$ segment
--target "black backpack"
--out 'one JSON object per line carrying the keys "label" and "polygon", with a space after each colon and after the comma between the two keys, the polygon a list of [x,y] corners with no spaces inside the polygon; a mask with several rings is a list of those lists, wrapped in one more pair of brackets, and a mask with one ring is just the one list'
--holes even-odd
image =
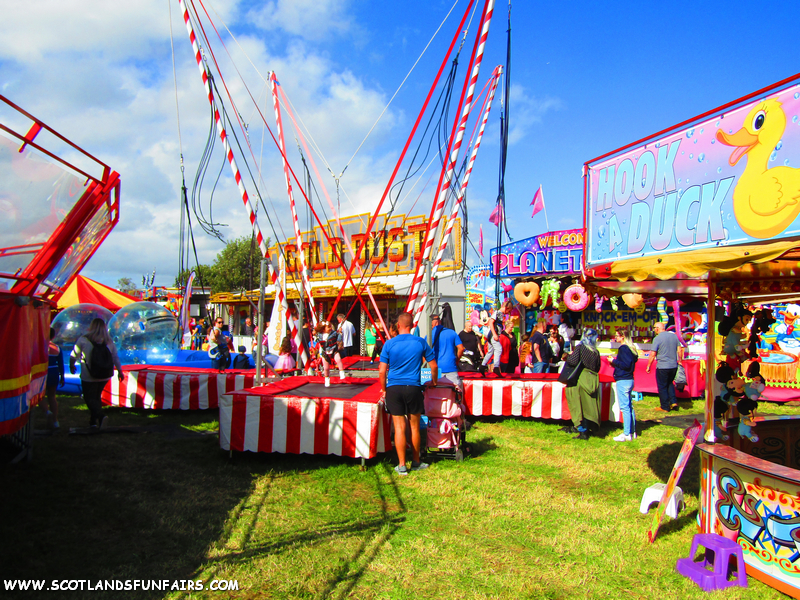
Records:
{"label": "black backpack", "polygon": [[113,378],[114,368],[113,358],[111,352],[106,344],[97,344],[89,340],[93,347],[90,360],[87,364],[88,370],[92,378],[100,380]]}

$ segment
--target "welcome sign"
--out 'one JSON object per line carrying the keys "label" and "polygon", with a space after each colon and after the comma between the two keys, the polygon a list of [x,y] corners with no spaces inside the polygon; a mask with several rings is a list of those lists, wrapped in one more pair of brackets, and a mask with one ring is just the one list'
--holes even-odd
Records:
{"label": "welcome sign", "polygon": [[720,112],[687,128],[671,132],[644,145],[586,165],[586,265],[593,266],[630,258],[788,238],[800,235],[800,88],[796,77],[791,83],[727,112]]}
{"label": "welcome sign", "polygon": [[566,230],[546,233],[493,249],[490,254],[491,276],[513,277],[530,276],[560,276],[580,273],[584,238],[583,230]]}

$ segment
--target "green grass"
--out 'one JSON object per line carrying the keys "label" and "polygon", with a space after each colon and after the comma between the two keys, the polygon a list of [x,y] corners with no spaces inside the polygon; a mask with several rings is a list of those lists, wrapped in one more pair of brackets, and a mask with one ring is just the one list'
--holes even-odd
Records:
{"label": "green grass", "polygon": [[[607,423],[599,435],[584,443],[558,431],[555,423],[513,419],[485,419],[467,433],[476,453],[462,463],[440,461],[427,470],[401,478],[393,474],[394,454],[369,461],[363,472],[358,461],[333,457],[237,454],[231,459],[217,447],[217,412],[153,412],[108,408],[112,426],[138,427],[135,432],[94,435],[55,435],[35,439],[35,461],[0,470],[0,496],[3,519],[0,534],[0,570],[7,579],[236,579],[240,591],[189,593],[139,592],[27,593],[18,597],[153,598],[346,598],[372,599],[465,598],[706,598],[710,596],[673,571],[677,558],[687,555],[697,525],[699,461],[694,455],[680,483],[688,505],[677,520],[666,519],[654,545],[646,540],[651,518],[637,512],[643,489],[668,477],[682,442],[681,429],[655,421],[657,399],[648,397],[636,405],[640,439],[623,445],[610,441],[620,427]],[[88,424],[88,413],[77,398],[61,397],[61,429]],[[713,593],[714,598],[778,598],[784,596],[751,578],[749,588]],[[702,413],[702,403],[683,401],[681,413]],[[763,404],[763,412],[793,412],[788,408]],[[45,426],[40,409],[34,412],[39,429]]]}

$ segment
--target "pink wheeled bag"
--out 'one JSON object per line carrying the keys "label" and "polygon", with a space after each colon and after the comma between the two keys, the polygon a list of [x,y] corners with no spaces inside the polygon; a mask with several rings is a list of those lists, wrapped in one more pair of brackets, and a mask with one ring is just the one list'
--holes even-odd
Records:
{"label": "pink wheeled bag", "polygon": [[440,381],[437,386],[424,388],[424,400],[425,414],[428,420],[426,431],[426,449],[429,455],[452,458],[458,461],[462,460],[466,448],[465,441],[465,433],[464,408],[460,401],[461,397],[460,391],[451,383],[445,379]]}

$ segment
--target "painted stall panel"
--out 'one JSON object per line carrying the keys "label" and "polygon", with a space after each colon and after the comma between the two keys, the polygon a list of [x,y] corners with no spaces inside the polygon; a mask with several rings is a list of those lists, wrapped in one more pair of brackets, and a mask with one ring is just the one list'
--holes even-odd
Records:
{"label": "painted stall panel", "polygon": [[702,451],[702,485],[701,529],[705,532],[716,533],[736,542],[742,547],[748,573],[797,598],[800,585],[800,483],[792,474],[798,474],[796,470],[780,467],[754,457],[750,457],[726,447],[699,446]]}

